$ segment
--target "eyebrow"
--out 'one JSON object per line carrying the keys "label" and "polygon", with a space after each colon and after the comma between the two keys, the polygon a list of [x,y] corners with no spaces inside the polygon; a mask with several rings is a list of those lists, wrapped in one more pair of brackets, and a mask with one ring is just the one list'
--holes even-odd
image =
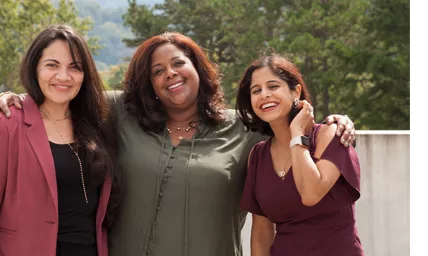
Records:
{"label": "eyebrow", "polygon": [[[182,56],[176,56],[172,58],[171,57],[171,61],[177,59],[178,59]],[[153,68],[157,66],[160,66],[162,64],[158,63],[156,64],[155,64],[150,68]]]}
{"label": "eyebrow", "polygon": [[[43,60],[42,63],[45,62],[51,61],[56,63],[59,64],[61,63],[57,60],[55,59],[45,59],[47,60]],[[75,61],[77,62],[72,62],[68,65],[75,64],[81,64],[81,61]]]}
{"label": "eyebrow", "polygon": [[[274,82],[279,83],[279,81],[275,80],[270,80],[266,82],[266,84],[269,83]],[[250,86],[250,90],[251,90],[256,86],[260,86],[257,84],[253,84],[255,85]]]}

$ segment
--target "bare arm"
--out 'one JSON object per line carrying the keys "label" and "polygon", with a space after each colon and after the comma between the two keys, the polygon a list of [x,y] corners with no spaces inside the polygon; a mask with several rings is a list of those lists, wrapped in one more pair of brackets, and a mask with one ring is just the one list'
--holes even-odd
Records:
{"label": "bare arm", "polygon": [[[307,206],[312,206],[318,203],[327,193],[333,186],[341,175],[339,170],[332,162],[325,160],[320,160],[315,164],[311,157],[308,149],[296,145],[291,149],[293,172],[295,183],[302,200],[302,203]],[[336,125],[324,125],[318,133],[317,140],[317,147],[314,156],[320,158],[326,148],[335,135]]]}
{"label": "bare arm", "polygon": [[270,247],[271,247],[274,241],[275,233],[274,228],[274,224],[267,218],[256,214],[252,214],[252,218],[251,241],[251,256],[269,256]]}
{"label": "bare arm", "polygon": [[[19,95],[12,92],[6,92],[4,93],[0,93],[0,118],[2,114],[3,113],[8,119],[10,116],[10,110],[9,106],[13,105],[18,109],[22,109],[22,100],[24,99],[24,95]],[[110,91],[105,91],[105,95],[107,100],[111,106],[115,105],[117,100],[123,92],[119,90],[112,90]]]}

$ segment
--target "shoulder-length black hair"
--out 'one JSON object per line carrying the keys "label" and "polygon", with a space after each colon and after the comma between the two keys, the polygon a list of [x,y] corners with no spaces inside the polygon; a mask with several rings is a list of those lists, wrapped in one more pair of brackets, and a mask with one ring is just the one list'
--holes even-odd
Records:
{"label": "shoulder-length black hair", "polygon": [[[77,144],[79,152],[86,158],[90,167],[90,172],[93,182],[101,185],[104,181],[107,174],[112,180],[112,193],[111,198],[118,198],[119,190],[119,179],[120,174],[114,159],[114,151],[115,149],[111,134],[105,134],[109,127],[106,127],[109,114],[109,107],[104,94],[104,88],[88,46],[83,38],[70,26],[61,24],[62,25],[53,25],[48,27],[38,34],[31,44],[22,61],[20,72],[20,77],[22,84],[29,95],[34,99],[35,103],[39,106],[44,102],[45,98],[38,83],[37,74],[37,69],[38,63],[43,54],[43,50],[56,40],[62,40],[68,43],[72,56],[73,62],[76,62],[76,56],[80,57],[81,65],[76,65],[84,74],[84,79],[80,90],[76,96],[70,103],[70,111],[73,127],[75,140]],[[106,215],[106,224],[109,225],[112,219],[112,212]],[[111,209],[116,207],[118,201],[111,200],[109,203]]]}
{"label": "shoulder-length black hair", "polygon": [[[264,67],[268,67],[274,74],[287,83],[290,90],[295,90],[297,85],[300,84],[302,89],[299,100],[305,100],[311,103],[309,92],[301,74],[296,66],[289,60],[277,54],[272,54],[270,55],[261,57],[250,64],[244,72],[244,74],[240,82],[236,102],[236,110],[238,111],[238,115],[249,130],[258,132],[264,135],[273,136],[273,132],[269,124],[258,117],[252,109],[251,101],[250,86],[251,85],[253,72]],[[290,111],[291,118],[289,120],[290,123],[298,112],[299,111],[292,108]]]}
{"label": "shoulder-length black hair", "polygon": [[124,84],[125,88],[124,97],[124,101],[127,111],[136,118],[144,130],[158,133],[164,129],[167,119],[167,115],[160,102],[156,98],[151,79],[151,67],[152,55],[156,48],[167,43],[172,44],[183,51],[187,57],[191,60],[200,78],[200,83],[197,102],[199,114],[203,122],[209,125],[215,125],[221,122],[225,119],[224,111],[226,108],[224,100],[224,95],[221,89],[219,76],[216,65],[210,61],[204,52],[192,39],[177,32],[165,32],[159,35],[154,36],[143,42],[138,48],[132,58],[125,77]]}

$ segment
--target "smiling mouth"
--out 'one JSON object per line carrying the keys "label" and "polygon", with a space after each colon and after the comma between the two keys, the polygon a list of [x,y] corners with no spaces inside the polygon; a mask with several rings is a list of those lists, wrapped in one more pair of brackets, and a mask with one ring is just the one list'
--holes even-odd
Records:
{"label": "smiling mouth", "polygon": [[68,89],[72,87],[73,86],[64,85],[52,84],[50,85],[60,89]]}
{"label": "smiling mouth", "polygon": [[178,83],[171,85],[167,87],[168,90],[172,90],[179,87],[180,86],[184,84],[184,82],[178,82]]}
{"label": "smiling mouth", "polygon": [[272,108],[276,108],[274,107],[278,106],[278,104],[273,102],[268,102],[270,103],[266,103],[262,105],[261,105],[260,109],[263,110],[271,109]]}

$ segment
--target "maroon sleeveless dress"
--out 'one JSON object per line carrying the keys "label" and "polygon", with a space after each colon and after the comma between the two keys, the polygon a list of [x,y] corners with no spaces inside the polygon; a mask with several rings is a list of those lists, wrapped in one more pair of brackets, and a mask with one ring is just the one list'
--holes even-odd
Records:
{"label": "maroon sleeveless dress", "polygon": [[251,155],[246,181],[241,201],[241,208],[245,211],[266,217],[276,224],[276,234],[274,242],[270,249],[270,256],[363,256],[364,254],[355,224],[355,211],[354,206],[355,202],[360,196],[360,170],[358,157],[353,147],[344,147],[340,142],[339,138],[335,136],[325,150],[319,160],[313,157],[316,146],[315,138],[321,125],[316,123],[309,137],[311,144],[310,153],[315,162],[324,159],[333,163],[341,171],[341,176],[333,187],[319,203],[311,207],[303,205],[295,184],[291,168],[283,180],[277,175],[274,169],[270,152],[271,138],[256,145]]}

